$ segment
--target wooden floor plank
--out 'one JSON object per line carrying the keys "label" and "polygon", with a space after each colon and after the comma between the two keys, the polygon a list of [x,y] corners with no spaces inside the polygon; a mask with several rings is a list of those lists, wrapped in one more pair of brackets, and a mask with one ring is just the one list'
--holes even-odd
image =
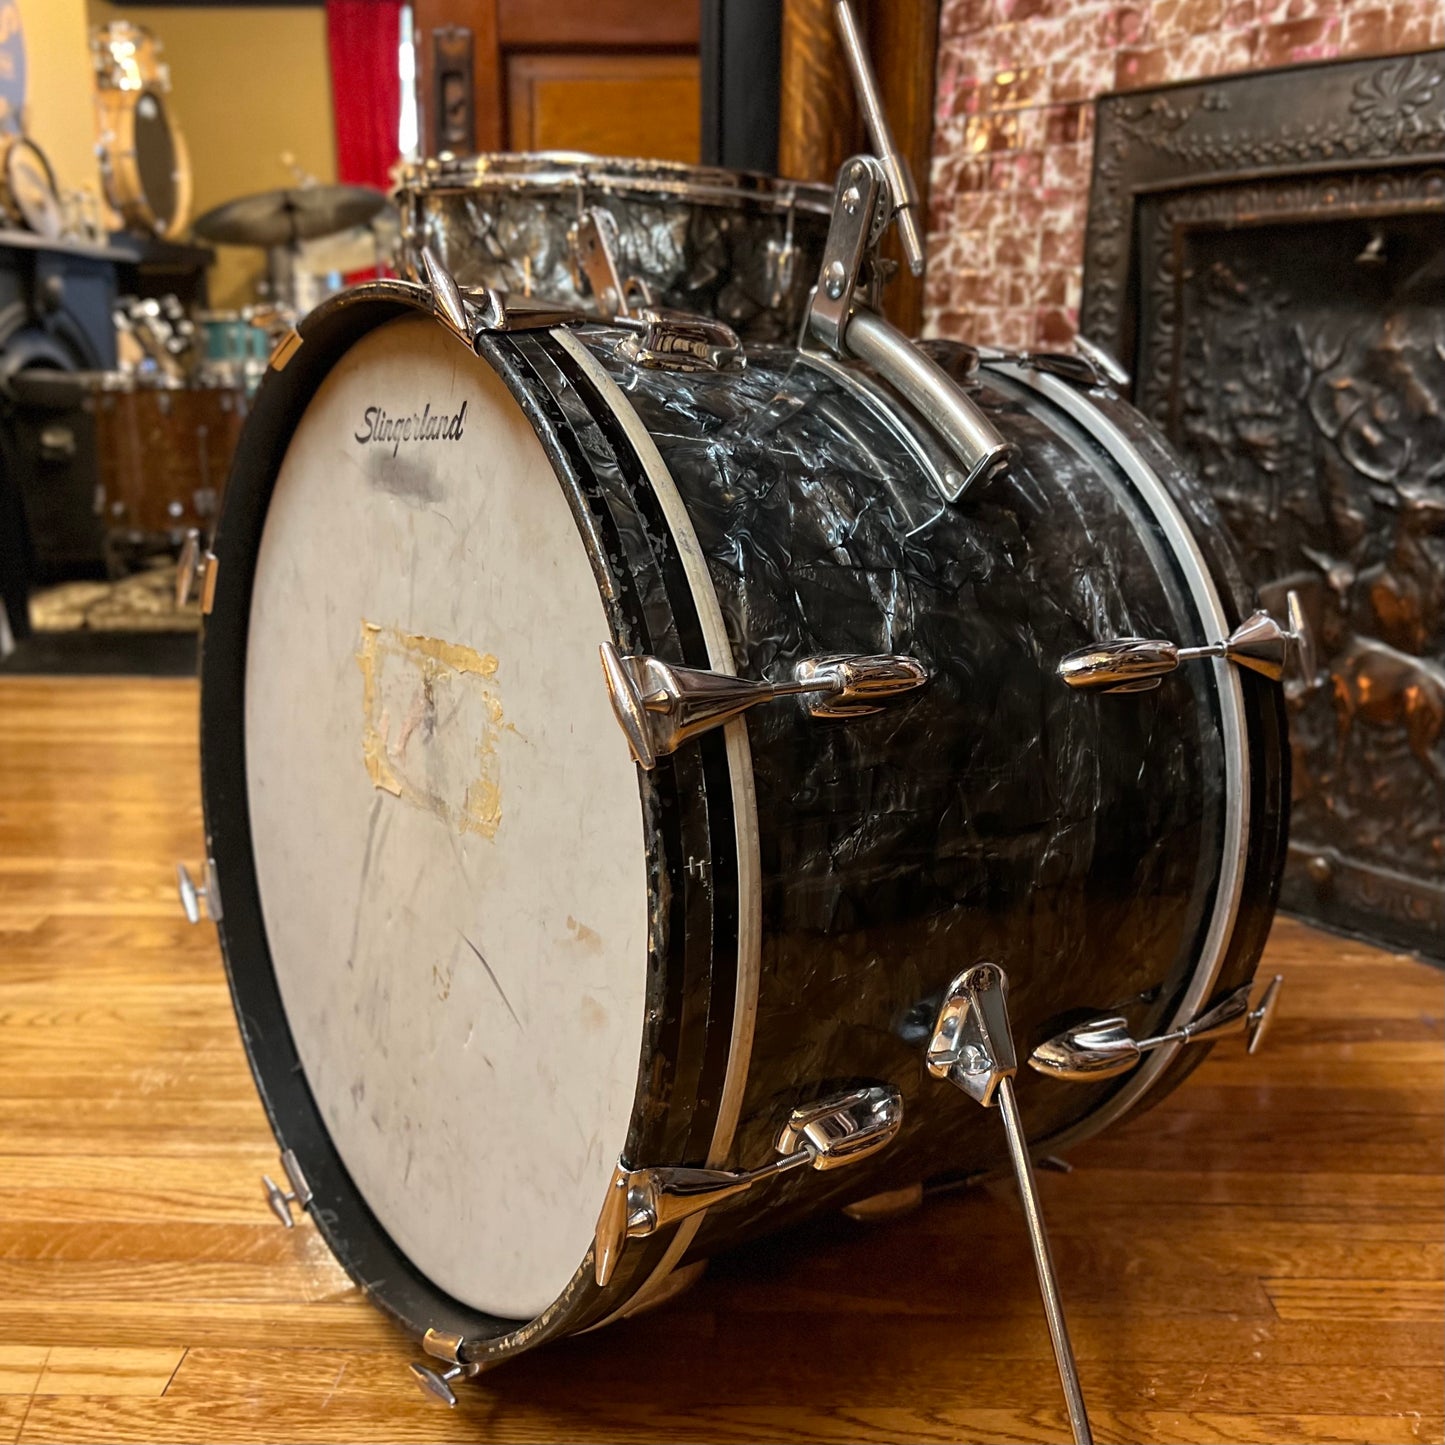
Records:
{"label": "wooden floor plank", "polygon": [[[396,1441],[495,1440],[1065,1441],[1068,1435],[1015,1199],[1006,1184],[939,1195],[910,1217],[867,1229],[836,1219],[716,1261],[704,1282],[669,1308],[526,1356],[466,1388],[456,1413],[428,1406],[405,1371],[415,1350],[344,1275],[310,1225],[280,1230],[258,1188],[276,1153],[238,1039],[212,928],[188,928],[174,903],[174,861],[201,857],[194,684],[124,680],[0,678],[0,1441]],[[1263,967],[1286,975],[1279,1020],[1259,1057],[1225,1043],[1176,1095],[1124,1127],[1068,1150],[1074,1173],[1040,1178],[1096,1433],[1103,1442],[1408,1442],[1445,1440],[1445,975],[1424,965],[1279,919]]]}

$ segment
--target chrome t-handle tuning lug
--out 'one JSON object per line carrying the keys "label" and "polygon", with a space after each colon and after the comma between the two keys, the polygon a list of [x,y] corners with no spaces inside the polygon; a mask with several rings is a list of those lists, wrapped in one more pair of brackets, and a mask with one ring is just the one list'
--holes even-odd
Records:
{"label": "chrome t-handle tuning lug", "polygon": [[1284,978],[1276,974],[1266,988],[1257,1007],[1249,1007],[1253,984],[1242,985],[1186,1024],[1169,1032],[1136,1040],[1129,1031],[1127,1020],[1118,1016],[1097,1017],[1075,1026],[1036,1046],[1029,1058],[1030,1066],[1038,1072],[1067,1081],[1088,1082],[1114,1077],[1133,1068],[1144,1054],[1164,1045],[1210,1042],[1241,1032],[1247,1035],[1247,1052],[1252,1055],[1262,1046],[1275,1011]]}
{"label": "chrome t-handle tuning lug", "polygon": [[596,1226],[594,1245],[594,1274],[597,1284],[604,1287],[611,1281],[629,1239],[646,1237],[741,1194],[762,1181],[790,1171],[809,1167],[822,1171],[845,1167],[871,1156],[893,1141],[902,1125],[903,1109],[900,1093],[889,1085],[869,1085],[793,1109],[778,1134],[776,1158],[755,1170],[739,1170],[665,1165],[632,1170],[619,1161]]}
{"label": "chrome t-handle tuning lug", "polygon": [[203,872],[204,884],[198,886],[185,864],[177,863],[176,868],[178,893],[183,911],[189,923],[198,925],[203,911],[214,921],[219,922],[223,916],[220,892],[213,859],[207,858]]}
{"label": "chrome t-handle tuning lug", "polygon": [[1016,1059],[1006,1004],[1007,979],[1002,969],[991,963],[979,963],[959,974],[949,986],[935,1023],[925,1062],[931,1074],[954,1084],[983,1107],[997,1107],[1004,1126],[1008,1150],[1023,1208],[1040,1289],[1075,1445],[1092,1445],[1092,1436],[1044,1222],[1028,1145],[1014,1091]]}
{"label": "chrome t-handle tuning lug", "polygon": [[609,641],[600,646],[601,667],[615,714],[637,763],[648,770],[687,741],[760,704],[790,696],[811,696],[807,711],[817,718],[850,718],[878,712],[887,701],[917,689],[929,679],[928,671],[912,657],[893,655],[863,656],[837,654],[804,659],[796,665],[792,681],[773,683],[680,666],[647,655],[624,655]]}
{"label": "chrome t-handle tuning lug", "polygon": [[1297,594],[1292,589],[1287,595],[1288,627],[1282,625],[1267,612],[1260,609],[1244,620],[1227,638],[1200,646],[1183,647],[1164,639],[1126,638],[1097,643],[1068,654],[1058,665],[1058,674],[1072,689],[1109,693],[1126,693],[1150,690],[1185,661],[1220,658],[1279,682],[1292,655],[1308,683],[1312,682],[1316,665],[1311,638]]}

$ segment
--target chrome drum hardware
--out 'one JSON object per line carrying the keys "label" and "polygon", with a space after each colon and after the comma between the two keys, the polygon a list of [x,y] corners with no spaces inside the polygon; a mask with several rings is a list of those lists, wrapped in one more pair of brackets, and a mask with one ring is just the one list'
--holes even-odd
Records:
{"label": "chrome drum hardware", "polygon": [[1097,1017],[1068,1030],[1038,1046],[1029,1057],[1030,1066],[1040,1073],[1069,1081],[1086,1082],[1113,1077],[1134,1068],[1143,1054],[1166,1044],[1210,1042],[1237,1033],[1248,1033],[1247,1052],[1252,1055],[1261,1047],[1273,1017],[1283,980],[1278,974],[1267,987],[1258,1006],[1250,1009],[1251,983],[1237,989],[1189,1023],[1167,1033],[1137,1041],[1130,1035],[1126,1019],[1115,1016]]}
{"label": "chrome drum hardware", "polygon": [[214,553],[203,548],[199,531],[193,528],[187,531],[178,560],[175,589],[175,600],[178,608],[184,608],[199,589],[202,614],[208,616],[212,609],[219,569],[219,564]]}
{"label": "chrome drum hardware", "polygon": [[763,1180],[801,1167],[828,1170],[844,1167],[875,1154],[893,1140],[902,1124],[903,1108],[900,1094],[890,1086],[874,1085],[794,1109],[778,1135],[776,1160],[751,1171],[665,1166],[632,1170],[619,1162],[598,1220],[594,1248],[595,1281],[604,1287],[613,1276],[628,1239],[646,1237],[740,1194]]}
{"label": "chrome drum hardware", "polygon": [[1126,693],[1152,690],[1184,661],[1218,657],[1279,682],[1292,655],[1298,659],[1299,669],[1307,685],[1313,684],[1316,668],[1313,646],[1297,593],[1288,592],[1288,629],[1264,611],[1256,611],[1223,640],[1195,647],[1183,647],[1164,639],[1125,638],[1096,644],[1068,654],[1059,664],[1058,673],[1069,686],[1082,691]]}
{"label": "chrome drum hardware", "polygon": [[1040,1204],[1033,1168],[1013,1087],[1017,1064],[1006,1005],[1007,981],[1004,971],[992,963],[980,963],[958,975],[949,987],[935,1024],[926,1059],[930,1074],[950,1082],[984,1107],[998,1107],[1003,1122],[1010,1158],[1022,1202],[1046,1317],[1076,1445],[1092,1445],[1092,1437]]}
{"label": "chrome drum hardware", "polygon": [[208,858],[204,868],[204,886],[198,886],[186,866],[180,863],[176,865],[178,892],[183,910],[188,921],[193,925],[199,923],[203,910],[214,921],[219,922],[223,916],[220,892],[216,877],[214,860]]}
{"label": "chrome drum hardware", "polygon": [[284,1174],[291,1187],[285,1190],[267,1174],[261,1177],[268,1205],[286,1229],[293,1229],[295,1221],[290,1210],[293,1205],[304,1213],[309,1208],[313,1197],[312,1192],[295,1154],[287,1148],[279,1157]]}
{"label": "chrome drum hardware", "polygon": [[885,702],[923,686],[929,673],[912,658],[894,655],[827,655],[803,660],[796,665],[791,683],[760,682],[671,664],[650,656],[622,656],[610,641],[600,647],[603,671],[615,714],[638,764],[649,771],[660,757],[671,753],[688,740],[719,725],[753,707],[782,697],[815,695],[807,710],[816,718],[852,718],[878,712]]}

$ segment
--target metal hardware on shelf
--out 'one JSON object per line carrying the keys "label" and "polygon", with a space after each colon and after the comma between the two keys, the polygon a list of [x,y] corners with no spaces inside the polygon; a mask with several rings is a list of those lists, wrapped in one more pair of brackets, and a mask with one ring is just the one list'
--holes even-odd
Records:
{"label": "metal hardware on shelf", "polygon": [[778,1157],[764,1166],[746,1171],[671,1166],[631,1169],[619,1161],[595,1229],[594,1274],[599,1287],[608,1285],[629,1239],[643,1238],[747,1191],[757,1183],[794,1169],[809,1167],[820,1170],[840,1168],[873,1155],[893,1140],[902,1124],[903,1107],[900,1093],[888,1086],[875,1084],[794,1109],[778,1135]]}
{"label": "metal hardware on shelf", "polygon": [[1164,639],[1126,638],[1094,644],[1068,654],[1058,665],[1059,676],[1073,689],[1111,693],[1147,691],[1158,686],[1162,677],[1176,670],[1183,661],[1220,658],[1279,682],[1292,655],[1308,684],[1314,681],[1316,666],[1311,637],[1297,593],[1292,590],[1287,594],[1288,627],[1283,626],[1264,610],[1256,611],[1223,640],[1195,647],[1183,647]]}
{"label": "metal hardware on shelf", "polygon": [[835,20],[870,139],[885,173],[890,194],[890,215],[897,221],[901,245],[909,268],[915,276],[923,275],[924,252],[918,219],[920,199],[909,165],[895,143],[868,55],[860,34],[850,0],[835,0]]}
{"label": "metal hardware on shelf", "polygon": [[817,718],[848,718],[874,713],[894,697],[916,690],[928,680],[929,673],[913,658],[894,655],[867,656],[829,655],[806,659],[796,665],[792,682],[762,682],[671,664],[651,656],[623,656],[609,641],[599,647],[602,666],[613,709],[637,763],[647,770],[688,740],[760,704],[783,697],[815,695],[807,710]]}
{"label": "metal hardware on shelf", "polygon": [[730,366],[742,367],[746,361],[742,344],[737,334],[723,322],[697,314],[652,307],[644,307],[613,317],[616,323],[630,329],[617,348],[618,356],[646,368],[688,371],[718,371]]}
{"label": "metal hardware on shelf", "polygon": [[268,1175],[263,1175],[263,1186],[268,1204],[283,1226],[288,1229],[293,1228],[295,1223],[291,1210],[292,1205],[303,1212],[309,1208],[313,1198],[312,1192],[294,1153],[289,1149],[282,1152],[280,1160],[284,1174],[291,1187],[285,1190]]}
{"label": "metal hardware on shelf", "polygon": [[1258,1006],[1249,1008],[1253,984],[1242,985],[1189,1023],[1170,1032],[1138,1040],[1133,1038],[1124,1017],[1108,1016],[1088,1020],[1037,1046],[1029,1057],[1030,1066],[1038,1072],[1068,1081],[1086,1082],[1113,1077],[1134,1068],[1144,1053],[1166,1044],[1208,1042],[1238,1033],[1248,1033],[1247,1052],[1254,1055],[1262,1044],[1270,1026],[1283,982],[1277,974],[1267,987]]}
{"label": "metal hardware on shelf", "polygon": [[949,986],[937,1017],[926,1055],[927,1068],[934,1076],[951,1082],[984,1107],[997,1106],[1003,1122],[1009,1154],[1021,1199],[1055,1357],[1076,1445],[1092,1445],[1092,1437],[1041,1209],[1031,1159],[1013,1087],[1016,1058],[1006,1006],[1007,980],[1002,968],[982,962],[960,973]]}
{"label": "metal hardware on shelf", "polygon": [[221,897],[213,859],[207,858],[203,874],[204,886],[198,886],[186,866],[180,863],[176,865],[178,891],[182,907],[188,922],[195,924],[199,923],[203,910],[213,921],[220,922],[223,916]]}
{"label": "metal hardware on shelf", "polygon": [[185,607],[199,586],[202,615],[209,615],[212,609],[219,567],[216,555],[202,546],[200,532],[195,528],[187,529],[177,564],[175,599],[178,608]]}

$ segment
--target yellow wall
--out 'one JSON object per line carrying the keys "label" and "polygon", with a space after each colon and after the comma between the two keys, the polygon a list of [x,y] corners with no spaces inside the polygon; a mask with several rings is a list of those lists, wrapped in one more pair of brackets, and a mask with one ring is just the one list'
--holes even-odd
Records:
{"label": "yellow wall", "polygon": [[[172,80],[171,109],[188,145],[193,175],[193,217],[236,196],[292,184],[291,174],[279,159],[290,152],[299,166],[325,184],[336,178],[324,7],[210,6],[168,8],[88,0],[89,23],[98,24],[122,18],[147,27],[162,41]],[[209,281],[212,306],[238,306],[253,300],[253,281],[264,269],[265,253],[249,248],[221,247]],[[33,7],[85,4],[87,0],[24,0]]]}
{"label": "yellow wall", "polygon": [[63,189],[89,188],[98,194],[99,174],[94,155],[95,129],[93,115],[91,68],[87,45],[87,0],[18,0],[26,50],[27,87],[26,130],[46,154]]}

